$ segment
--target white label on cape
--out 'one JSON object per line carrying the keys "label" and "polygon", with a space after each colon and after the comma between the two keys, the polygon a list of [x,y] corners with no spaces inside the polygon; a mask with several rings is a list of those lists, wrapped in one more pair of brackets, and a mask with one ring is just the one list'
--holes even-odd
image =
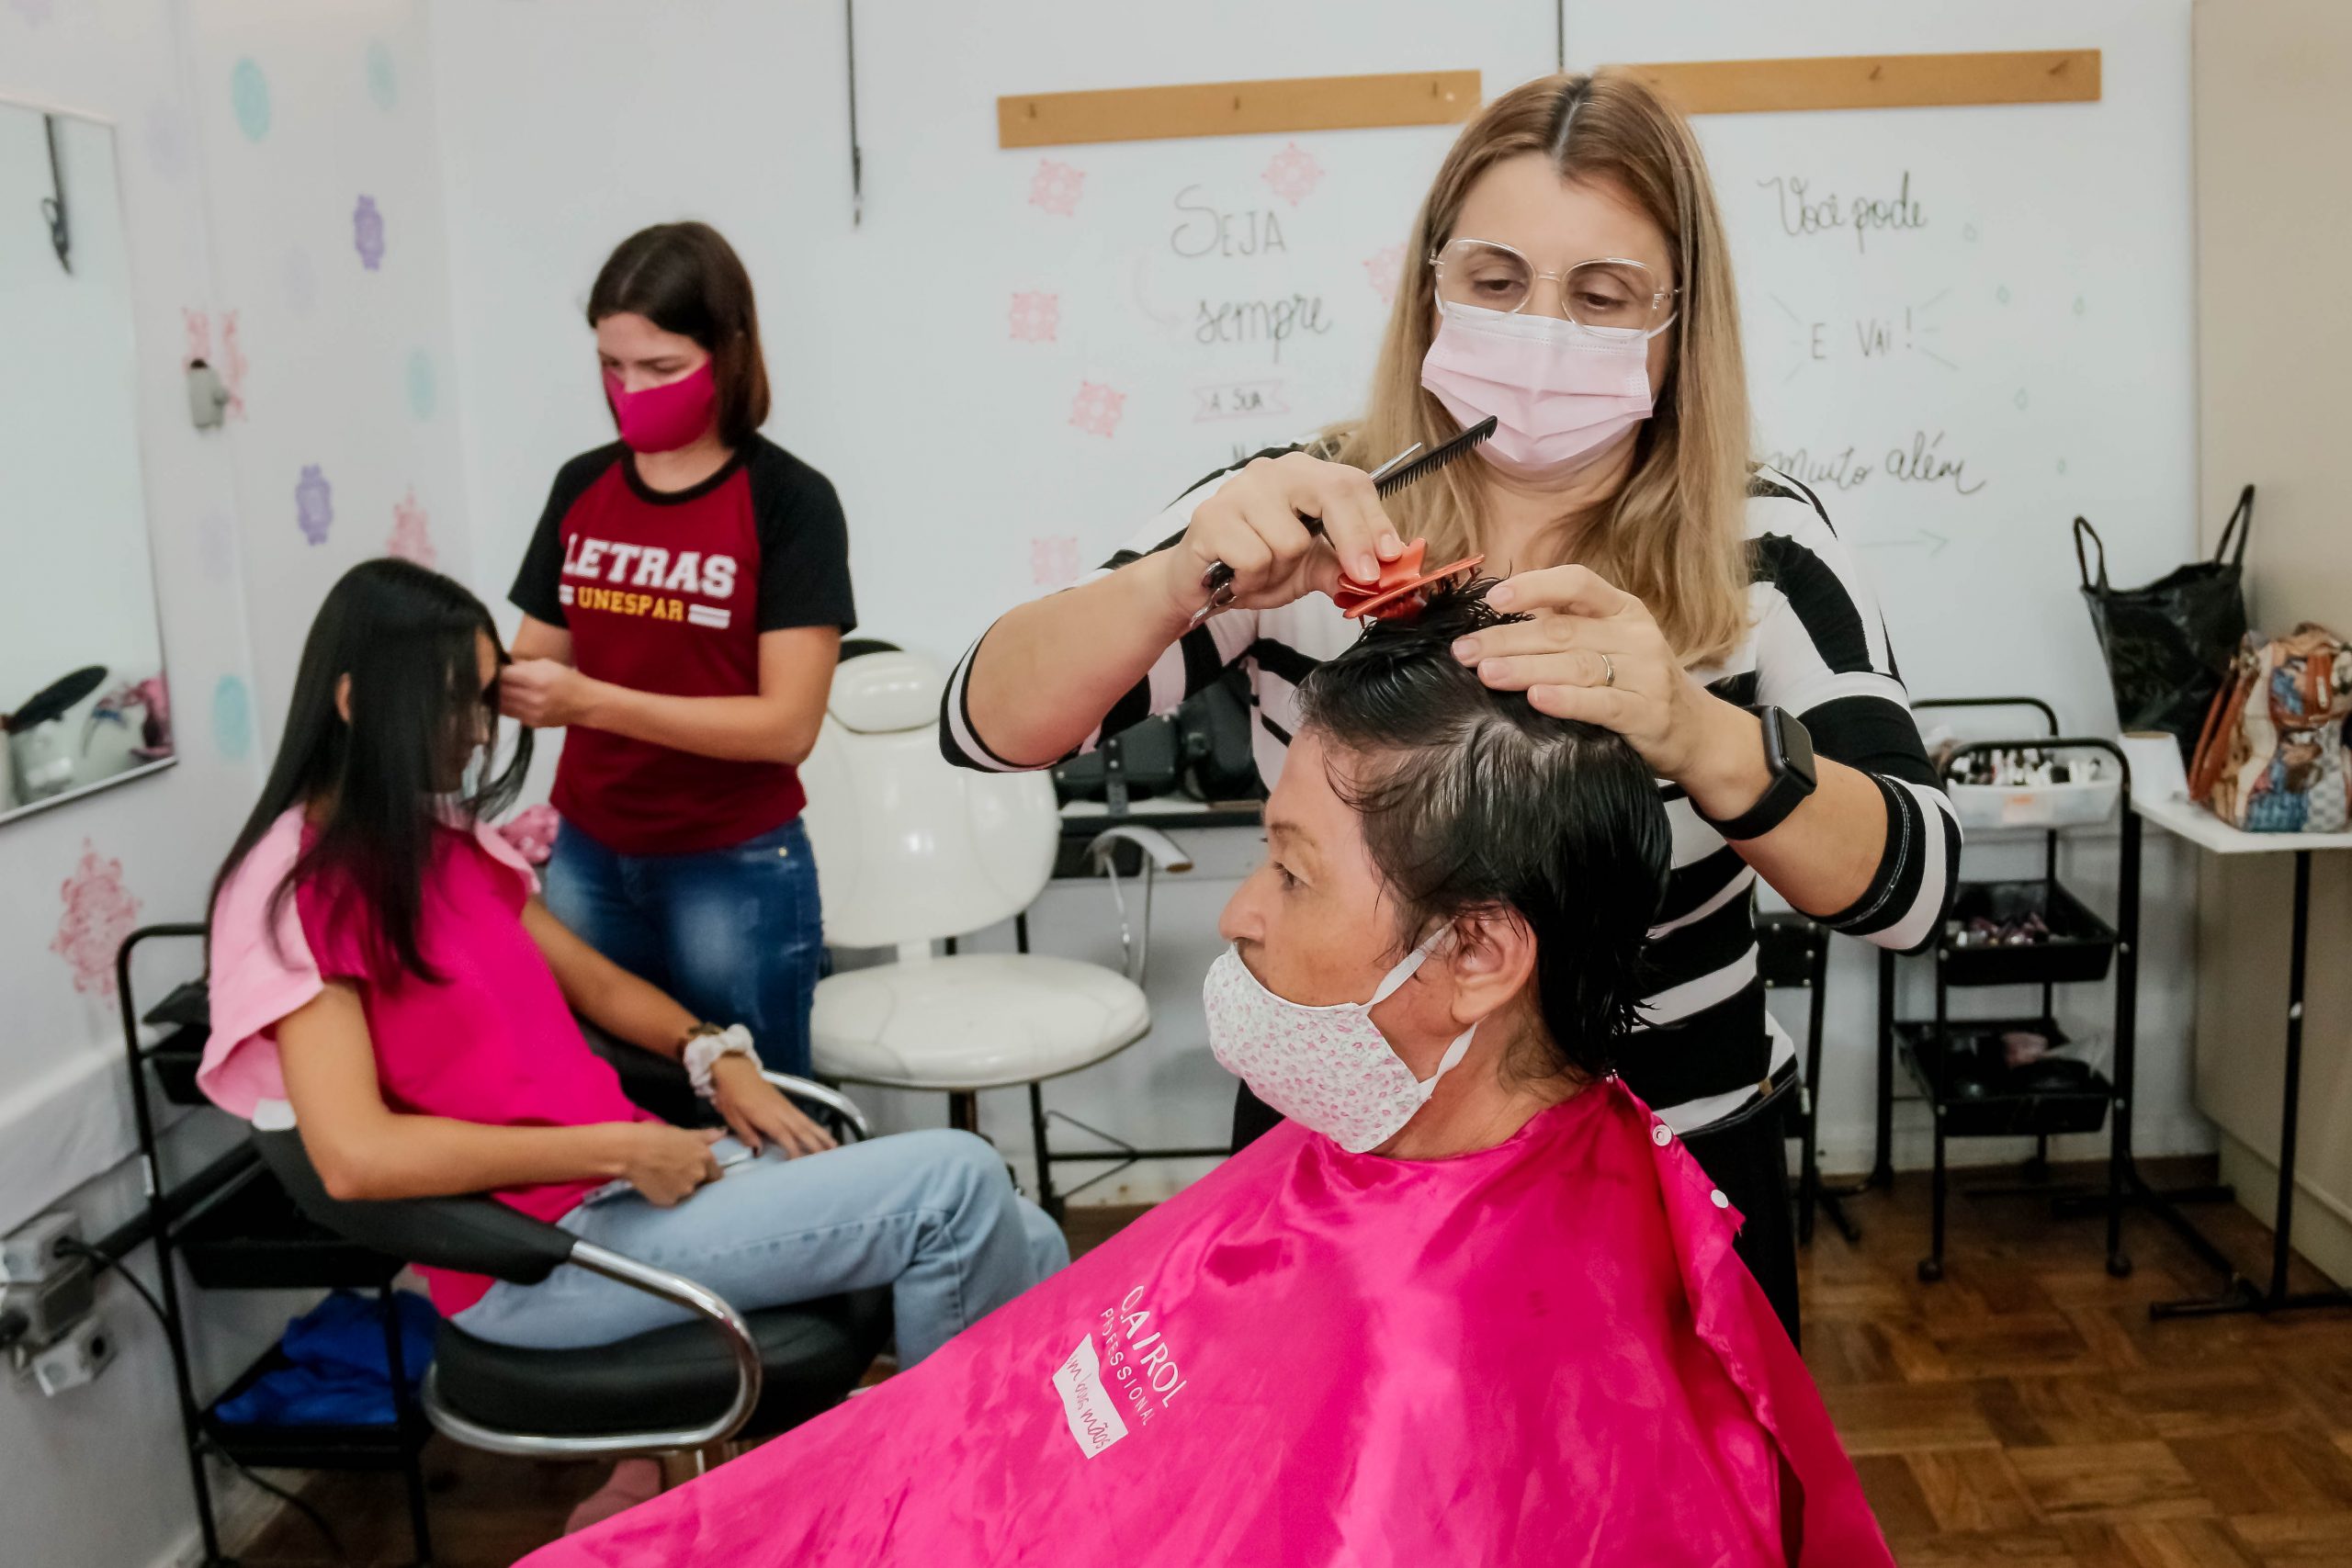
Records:
{"label": "white label on cape", "polygon": [[1091,1459],[1127,1435],[1127,1427],[1103,1387],[1099,1359],[1090,1335],[1082,1339],[1051,1377],[1061,1400],[1069,1427],[1084,1457]]}

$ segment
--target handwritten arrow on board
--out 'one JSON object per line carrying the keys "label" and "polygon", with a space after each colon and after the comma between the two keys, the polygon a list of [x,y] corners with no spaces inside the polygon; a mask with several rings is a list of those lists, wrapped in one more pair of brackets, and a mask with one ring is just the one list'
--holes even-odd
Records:
{"label": "handwritten arrow on board", "polygon": [[1940,554],[1951,542],[1948,536],[1922,527],[1907,537],[1860,540],[1856,542],[1856,548],[1877,549],[1924,547],[1930,558]]}

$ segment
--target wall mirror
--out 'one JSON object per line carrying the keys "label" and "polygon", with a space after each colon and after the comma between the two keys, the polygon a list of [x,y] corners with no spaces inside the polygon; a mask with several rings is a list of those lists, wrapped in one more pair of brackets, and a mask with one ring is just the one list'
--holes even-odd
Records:
{"label": "wall mirror", "polygon": [[0,344],[5,344],[10,374],[0,376],[0,821],[170,766],[175,749],[138,444],[131,292],[113,127],[96,119],[0,98]]}

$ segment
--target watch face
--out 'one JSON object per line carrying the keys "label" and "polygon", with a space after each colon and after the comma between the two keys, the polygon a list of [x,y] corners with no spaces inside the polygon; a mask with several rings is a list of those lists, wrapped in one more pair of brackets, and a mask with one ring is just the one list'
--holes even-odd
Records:
{"label": "watch face", "polygon": [[1813,746],[1807,729],[1794,716],[1781,710],[1778,714],[1778,728],[1782,761],[1785,771],[1802,779],[1809,788],[1817,784],[1817,772]]}

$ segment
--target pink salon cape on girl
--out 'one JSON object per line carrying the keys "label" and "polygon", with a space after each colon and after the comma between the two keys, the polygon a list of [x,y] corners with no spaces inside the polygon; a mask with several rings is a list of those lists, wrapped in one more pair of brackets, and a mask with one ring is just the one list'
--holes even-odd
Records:
{"label": "pink salon cape on girl", "polygon": [[911,1371],[700,1479],[528,1557],[526,1568],[779,1568],[787,1564],[1082,1564],[1096,1568],[1338,1564],[1403,1568],[1498,1564],[1867,1568],[1893,1562],[1808,1373],[1731,1245],[1736,1223],[1693,1159],[1623,1087],[1612,1079],[1539,1115],[1506,1145],[1452,1160],[1413,1163],[1348,1153],[1287,1123],[1067,1269],[994,1314]]}

